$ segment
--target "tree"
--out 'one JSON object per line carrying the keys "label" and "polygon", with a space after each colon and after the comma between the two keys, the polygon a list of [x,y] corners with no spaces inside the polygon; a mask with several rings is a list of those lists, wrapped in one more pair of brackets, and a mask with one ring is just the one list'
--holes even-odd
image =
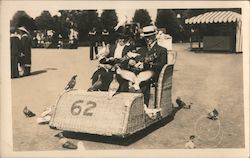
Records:
{"label": "tree", "polygon": [[99,25],[99,20],[97,10],[83,10],[80,15],[78,24],[79,36],[80,40],[85,40],[87,39],[89,30],[93,28],[94,27],[100,26]]}
{"label": "tree", "polygon": [[103,10],[103,11],[100,18],[101,19],[102,27],[103,28],[105,28],[109,30],[113,30],[113,28],[117,25],[118,21],[118,18],[115,10]]}
{"label": "tree", "polygon": [[160,9],[157,11],[157,15],[155,25],[159,28],[165,28],[168,34],[170,34],[173,38],[173,40],[177,41],[182,39],[180,32],[182,27],[181,26],[178,20],[174,11],[170,9]]}
{"label": "tree", "polygon": [[34,19],[29,16],[25,11],[17,11],[14,15],[10,22],[10,26],[16,28],[23,26],[28,30],[31,32],[32,31],[35,29],[36,29],[36,27]]}
{"label": "tree", "polygon": [[133,18],[132,21],[136,23],[139,23],[141,28],[145,26],[146,26],[150,25],[152,21],[150,16],[147,10],[145,9],[140,9],[136,10]]}
{"label": "tree", "polygon": [[40,30],[55,30],[56,28],[54,20],[51,16],[50,12],[48,11],[43,11],[40,16],[36,17],[35,19],[37,27]]}

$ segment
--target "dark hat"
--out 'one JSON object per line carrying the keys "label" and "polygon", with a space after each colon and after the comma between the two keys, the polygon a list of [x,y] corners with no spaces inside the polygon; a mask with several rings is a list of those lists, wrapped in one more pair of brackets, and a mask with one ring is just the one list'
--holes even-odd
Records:
{"label": "dark hat", "polygon": [[124,33],[118,33],[118,36],[116,36],[120,39],[128,39],[129,37],[129,35]]}
{"label": "dark hat", "polygon": [[129,30],[124,27],[120,27],[117,32],[117,37],[121,39],[128,39],[130,37],[130,33]]}

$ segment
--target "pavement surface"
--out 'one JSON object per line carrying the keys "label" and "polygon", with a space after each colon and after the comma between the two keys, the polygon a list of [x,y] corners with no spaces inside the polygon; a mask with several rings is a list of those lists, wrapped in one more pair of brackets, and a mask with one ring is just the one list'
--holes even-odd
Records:
{"label": "pavement surface", "polygon": [[[87,150],[113,149],[184,149],[187,141],[191,135],[195,135],[194,143],[197,148],[242,148],[245,146],[244,141],[244,117],[243,94],[243,83],[242,54],[213,53],[209,52],[196,53],[188,51],[189,44],[174,44],[172,48],[178,52],[177,60],[175,65],[173,78],[172,101],[175,102],[176,97],[180,96],[185,103],[192,103],[191,109],[180,109],[176,114],[172,121],[151,130],[128,145],[123,145],[112,143],[107,143],[104,138],[97,137],[92,139],[81,139],[84,145]],[[89,47],[82,47],[73,50],[59,49],[32,49],[32,73],[33,75],[16,79],[12,79],[12,106],[13,128],[13,143],[14,151],[36,151],[65,150],[54,135],[61,131],[52,129],[47,125],[38,125],[35,121],[47,106],[54,105],[58,96],[63,90],[69,80],[74,74],[78,74],[76,88],[79,89],[87,89],[91,83],[90,79],[92,74],[96,69],[97,61],[89,61]],[[207,113],[215,108],[219,111],[219,120],[213,121],[206,118]],[[37,116],[30,118],[26,118],[21,110],[27,105]],[[76,144],[81,140],[69,138],[74,143]]]}

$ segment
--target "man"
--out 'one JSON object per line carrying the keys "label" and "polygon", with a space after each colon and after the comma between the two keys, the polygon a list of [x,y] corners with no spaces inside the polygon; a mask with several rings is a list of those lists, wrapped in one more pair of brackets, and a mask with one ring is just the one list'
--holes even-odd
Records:
{"label": "man", "polygon": [[97,31],[95,27],[91,29],[88,34],[89,39],[90,51],[90,60],[93,60],[94,58],[94,52],[97,56],[98,52],[98,42]]}
{"label": "man", "polygon": [[19,56],[21,55],[21,51],[22,47],[20,39],[17,33],[16,29],[12,29],[11,32],[10,38],[11,52],[11,78],[17,78],[19,77],[18,64]]}
{"label": "man", "polygon": [[109,37],[110,39],[110,34],[108,30],[107,29],[103,29],[102,33],[101,34],[102,44],[103,46],[109,44],[110,44],[110,40]]}
{"label": "man", "polygon": [[[98,76],[101,75],[102,83],[100,86],[100,87],[95,88],[94,90],[98,90],[99,89],[103,91],[107,91],[111,82],[113,78],[113,74],[116,72],[113,70],[112,69],[114,65],[119,65],[120,67],[124,67],[126,64],[126,62],[124,62],[126,58],[127,53],[132,51],[135,50],[135,47],[128,42],[129,36],[126,34],[122,33],[119,33],[117,43],[113,45],[110,46],[109,50],[109,54],[105,57],[100,60],[100,65],[104,65],[104,66],[100,68],[93,74],[92,79],[92,85],[98,80]],[[119,75],[117,75],[117,79],[120,85],[120,87],[118,91],[122,91],[123,92],[128,91],[128,82],[125,80]],[[105,66],[105,65],[109,65],[109,66]]]}
{"label": "man", "polygon": [[22,75],[26,76],[30,75],[31,69],[31,50],[32,42],[30,37],[28,36],[29,32],[23,27],[19,27],[18,29],[20,33],[21,37],[22,47],[23,49],[22,50],[24,58],[24,60],[22,64],[21,63],[21,67],[24,67],[24,74]]}

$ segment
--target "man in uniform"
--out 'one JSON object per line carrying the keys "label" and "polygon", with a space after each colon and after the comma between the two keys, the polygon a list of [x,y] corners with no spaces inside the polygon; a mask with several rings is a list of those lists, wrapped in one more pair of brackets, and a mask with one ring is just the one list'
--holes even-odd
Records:
{"label": "man in uniform", "polygon": [[24,76],[26,76],[30,75],[31,69],[31,49],[32,43],[31,39],[28,34],[30,33],[26,30],[26,28],[24,27],[19,27],[18,30],[20,31],[21,37],[22,47],[22,51],[24,56],[24,60],[22,64],[22,65],[24,68]]}
{"label": "man in uniform", "polygon": [[20,39],[17,33],[16,29],[12,29],[11,32],[10,38],[11,52],[11,78],[18,78],[19,76],[18,65],[18,61],[20,54],[21,56],[21,51],[22,47]]}
{"label": "man in uniform", "polygon": [[94,54],[97,55],[98,53],[98,44],[97,31],[95,27],[91,29],[88,34],[89,39],[90,51],[90,60],[93,60],[94,58]]}

